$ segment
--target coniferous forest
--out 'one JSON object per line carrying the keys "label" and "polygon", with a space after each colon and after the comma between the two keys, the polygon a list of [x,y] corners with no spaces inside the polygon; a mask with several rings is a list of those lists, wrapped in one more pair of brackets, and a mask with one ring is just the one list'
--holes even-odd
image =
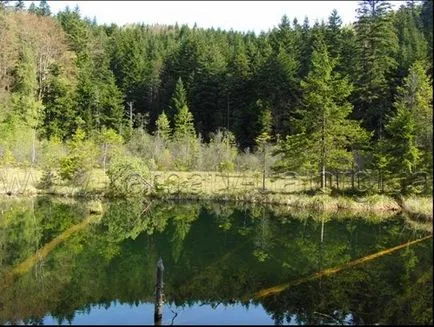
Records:
{"label": "coniferous forest", "polygon": [[[338,11],[331,12],[327,21],[300,21],[284,15],[274,28],[260,34],[194,27],[135,24],[121,26],[100,24],[81,15],[78,7],[52,14],[46,1],[34,3],[1,0],[0,5],[0,166],[37,167],[46,172],[57,171],[63,180],[73,180],[88,169],[99,168],[110,171],[112,161],[121,155],[129,157],[131,167],[147,167],[151,170],[191,171],[248,170],[325,172],[330,171],[365,170],[375,172],[381,186],[395,180],[401,192],[413,192],[414,174],[421,172],[432,177],[433,161],[432,99],[433,1],[409,1],[394,11],[388,1],[368,0],[359,2],[356,22],[344,26]],[[267,156],[267,164],[261,162]]]}

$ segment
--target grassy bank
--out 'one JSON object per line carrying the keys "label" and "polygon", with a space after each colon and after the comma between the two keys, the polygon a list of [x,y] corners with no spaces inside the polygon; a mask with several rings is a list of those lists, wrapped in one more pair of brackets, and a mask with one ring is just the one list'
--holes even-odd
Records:
{"label": "grassy bank", "polygon": [[[177,200],[199,200],[222,201],[283,205],[296,208],[335,212],[334,211],[344,210],[361,213],[398,212],[403,211],[416,220],[421,221],[432,220],[433,214],[432,197],[411,196],[398,199],[387,195],[367,195],[319,194],[312,191],[312,181],[290,177],[282,178],[265,178],[265,189],[262,188],[262,176],[256,173],[230,174],[214,172],[170,172],[152,171],[149,180],[152,187],[146,190],[147,196],[160,199]],[[9,168],[0,170],[0,194],[12,196],[28,196],[42,194],[49,194],[68,197],[102,198],[110,196],[109,189],[109,179],[102,169],[96,169],[78,185],[67,184],[56,179],[54,184],[49,187],[41,187],[42,171],[34,169]]]}

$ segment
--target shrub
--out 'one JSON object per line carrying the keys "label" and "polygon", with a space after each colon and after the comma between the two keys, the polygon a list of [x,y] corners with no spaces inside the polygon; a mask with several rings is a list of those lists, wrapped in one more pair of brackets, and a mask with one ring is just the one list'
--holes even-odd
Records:
{"label": "shrub", "polygon": [[84,140],[86,134],[79,128],[68,145],[69,149],[69,154],[65,157],[60,159],[60,168],[59,172],[60,176],[63,180],[71,181],[74,185],[81,185],[85,180],[96,163],[96,158],[98,154],[98,150],[95,144],[88,140]]}
{"label": "shrub", "polygon": [[150,180],[150,174],[149,169],[143,160],[133,157],[124,157],[118,157],[113,160],[107,172],[110,182],[109,187],[111,195],[118,197],[140,196],[150,191],[152,187]]}

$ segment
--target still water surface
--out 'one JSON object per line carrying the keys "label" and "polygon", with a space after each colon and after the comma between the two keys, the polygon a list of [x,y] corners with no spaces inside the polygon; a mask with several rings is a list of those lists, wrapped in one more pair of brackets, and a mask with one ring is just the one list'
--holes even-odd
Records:
{"label": "still water surface", "polygon": [[41,198],[0,201],[0,324],[153,324],[155,273],[159,256],[164,260],[165,302],[162,324],[411,324],[419,323],[432,324],[433,258],[432,238],[417,241],[431,234],[411,227],[402,216],[380,217],[360,217],[347,214],[323,214],[291,211],[281,208],[203,203],[173,203],[155,202],[150,205],[136,201],[117,201],[104,204],[103,215],[89,215],[87,203]]}

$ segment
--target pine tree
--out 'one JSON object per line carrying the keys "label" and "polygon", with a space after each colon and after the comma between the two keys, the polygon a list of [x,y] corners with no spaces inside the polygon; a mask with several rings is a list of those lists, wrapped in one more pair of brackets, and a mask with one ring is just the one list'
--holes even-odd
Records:
{"label": "pine tree", "polygon": [[[184,170],[188,169],[192,169],[200,147],[199,141],[196,135],[193,116],[185,103],[177,112],[174,118],[175,124],[173,136],[172,149],[178,153],[176,157],[175,163],[178,169]],[[180,104],[182,99],[177,98],[175,97],[183,94],[182,89],[180,93],[176,93],[172,99],[174,103]]]}
{"label": "pine tree", "polygon": [[170,119],[173,119],[176,114],[180,112],[182,108],[187,107],[187,93],[184,87],[183,81],[182,81],[181,77],[179,77],[176,84],[173,96],[172,96],[168,115]]}
{"label": "pine tree", "polygon": [[421,61],[416,61],[410,68],[408,76],[404,80],[404,86],[399,88],[398,89],[398,100],[414,114],[417,126],[418,134],[418,145],[427,149],[430,147],[432,152],[433,139],[432,138],[432,120],[433,116],[432,97],[433,95],[432,82],[426,73],[425,69],[426,65]]}
{"label": "pine tree", "polygon": [[328,22],[326,30],[326,39],[328,46],[328,50],[331,58],[334,58],[339,60],[342,48],[342,31],[341,27],[342,23],[342,20],[338,13],[336,9],[334,9],[328,19]]}
{"label": "pine tree", "polygon": [[306,168],[314,171],[319,168],[322,176],[321,184],[323,190],[325,187],[325,175],[326,169],[345,169],[351,167],[353,159],[351,151],[352,146],[365,141],[368,135],[363,131],[358,122],[347,119],[353,108],[347,99],[353,89],[347,78],[342,78],[334,71],[335,63],[329,58],[326,47],[323,41],[317,41],[313,51],[310,71],[306,79],[301,82],[301,86],[304,92],[303,102],[305,107],[300,109],[301,118],[297,124],[298,129],[297,134],[289,136],[281,143],[279,152],[283,154],[282,162],[276,168],[295,169]]}
{"label": "pine tree", "polygon": [[72,81],[63,75],[59,67],[54,67],[47,82],[47,89],[42,100],[44,105],[43,123],[42,134],[48,139],[55,137],[62,139],[66,139],[71,138],[76,128],[75,123],[76,114],[75,91]]}
{"label": "pine tree", "polygon": [[377,148],[376,156],[377,160],[377,167],[383,169],[386,177],[393,179],[388,183],[392,185],[394,180],[399,181],[400,188],[400,192],[404,193],[410,191],[414,177],[411,175],[422,168],[432,175],[432,144],[433,140],[432,133],[432,84],[426,74],[421,62],[416,62],[411,67],[408,75],[404,80],[404,85],[398,88],[398,94],[396,102],[394,104],[396,111],[395,115],[391,116],[385,128],[386,135],[385,139],[381,141]]}
{"label": "pine tree", "polygon": [[394,71],[397,65],[395,58],[396,53],[398,49],[398,41],[390,12],[391,8],[390,2],[377,0],[366,0],[362,2],[357,10],[358,15],[358,19],[355,25],[356,29],[358,56],[359,61],[358,66],[355,97],[356,118],[362,119],[366,128],[370,130],[375,130],[377,137],[381,137],[386,115],[391,107],[393,99],[392,86]]}
{"label": "pine tree", "polygon": [[399,53],[398,57],[399,71],[399,77],[402,78],[407,75],[410,67],[416,60],[426,60],[428,52],[428,44],[423,33],[419,15],[420,15],[418,8],[415,8],[414,4],[410,4],[406,7],[402,6],[396,13],[395,22],[397,28],[399,43]]}
{"label": "pine tree", "polygon": [[259,99],[257,103],[258,108],[259,106],[260,112],[258,124],[260,126],[259,130],[259,134],[256,138],[256,142],[259,148],[259,151],[262,152],[262,190],[265,191],[265,180],[267,172],[267,158],[269,143],[271,141],[272,119],[272,114],[268,104],[263,101]]}
{"label": "pine tree", "polygon": [[156,122],[157,129],[156,131],[156,135],[160,137],[166,142],[170,140],[171,136],[171,132],[170,123],[167,116],[164,111],[163,111],[159,116]]}
{"label": "pine tree", "polygon": [[194,121],[193,116],[186,105],[182,106],[174,117],[175,123],[174,134],[173,138],[178,140],[183,139],[192,139],[196,138],[196,135],[194,125]]}
{"label": "pine tree", "polygon": [[15,83],[12,90],[13,92],[13,100],[15,104],[15,113],[19,115],[21,119],[27,122],[28,126],[35,128],[38,124],[40,116],[40,109],[41,105],[36,99],[37,87],[38,89],[36,74],[37,74],[36,65],[34,54],[31,48],[25,45],[22,50],[19,63],[14,73],[15,77]]}
{"label": "pine tree", "polygon": [[433,50],[433,1],[431,0],[424,0],[422,6],[422,11],[421,16],[425,37],[429,45],[428,50],[429,63],[431,63],[430,72],[431,76],[432,76],[432,72]]}
{"label": "pine tree", "polygon": [[77,56],[77,66],[80,67],[80,65],[88,59],[89,55],[90,37],[90,33],[88,28],[86,24],[80,17],[80,12],[78,6],[72,11],[67,7],[62,11],[57,14],[57,18],[66,34],[70,46]]}
{"label": "pine tree", "polygon": [[32,14],[36,14],[37,12],[37,8],[34,2],[33,2],[29,5],[28,10],[28,12]]}
{"label": "pine tree", "polygon": [[383,149],[387,159],[386,169],[393,177],[397,177],[400,181],[401,189],[402,194],[407,192],[407,188],[411,182],[411,174],[415,172],[420,160],[421,153],[416,144],[416,123],[413,115],[409,109],[404,107],[402,103],[398,103],[396,114],[390,120],[385,127],[387,138],[384,142],[386,144]]}
{"label": "pine tree", "polygon": [[36,10],[36,14],[40,16],[50,16],[51,14],[50,8],[47,2],[47,0],[41,0],[39,6]]}

